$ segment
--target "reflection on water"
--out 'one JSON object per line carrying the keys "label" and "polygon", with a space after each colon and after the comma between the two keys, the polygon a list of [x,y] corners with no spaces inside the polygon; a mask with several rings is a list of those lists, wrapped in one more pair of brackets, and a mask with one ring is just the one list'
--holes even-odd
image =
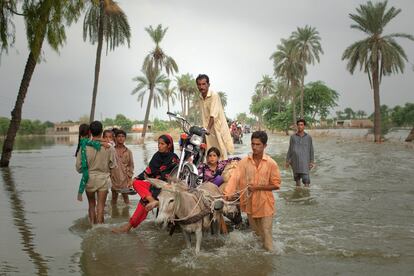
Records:
{"label": "reflection on water", "polygon": [[29,257],[36,267],[37,271],[37,275],[47,275],[48,269],[47,262],[36,250],[33,240],[34,235],[32,232],[33,228],[26,218],[26,213],[23,201],[22,201],[16,188],[11,170],[8,168],[1,168],[4,189],[8,196],[11,207],[13,218],[14,223],[19,232],[21,236],[21,242],[25,251]]}
{"label": "reflection on water", "polygon": [[[75,198],[80,177],[75,171],[73,153],[76,145],[60,147],[55,140],[47,149],[26,150],[15,155],[13,163],[14,180],[8,170],[0,177],[7,193],[0,193],[0,219],[2,223],[0,230],[0,274],[29,274],[34,263],[39,274],[110,275],[206,275],[393,275],[414,275],[414,184],[414,150],[400,145],[387,143],[380,145],[358,141],[350,141],[343,138],[314,138],[316,166],[311,172],[311,189],[296,189],[291,170],[286,170],[283,165],[289,141],[287,136],[270,136],[266,151],[278,162],[282,177],[281,191],[275,192],[277,213],[273,224],[274,254],[265,253],[258,240],[249,229],[231,232],[228,236],[212,236],[208,234],[203,237],[201,254],[195,257],[194,250],[186,250],[182,234],[178,231],[171,236],[153,224],[154,213],[150,213],[148,220],[130,233],[122,235],[111,234],[110,228],[126,222],[139,200],[138,196],[131,196],[131,207],[125,206],[121,200],[117,206],[111,206],[109,199],[106,207],[105,224],[101,226],[91,227],[87,217],[87,202],[78,203]],[[156,142],[148,139],[145,145],[136,144],[132,141],[128,144],[134,155],[136,176],[143,170],[151,157],[157,150]],[[250,151],[249,136],[245,135],[244,144],[235,146],[235,154],[243,158]],[[14,243],[23,243],[23,249],[15,248]],[[18,182],[20,193],[16,191],[13,181]]]}

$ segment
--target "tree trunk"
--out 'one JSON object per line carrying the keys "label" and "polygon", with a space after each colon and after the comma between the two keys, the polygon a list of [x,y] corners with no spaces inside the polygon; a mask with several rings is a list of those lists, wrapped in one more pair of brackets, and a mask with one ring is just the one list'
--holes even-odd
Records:
{"label": "tree trunk", "polygon": [[100,2],[100,17],[99,22],[98,39],[98,43],[96,55],[95,71],[94,82],[92,100],[90,116],[90,122],[94,121],[94,117],[96,104],[96,99],[98,87],[100,69],[101,57],[103,42],[103,36],[104,14],[104,1],[102,0]]}
{"label": "tree trunk", "polygon": [[2,154],[0,162],[0,167],[8,167],[12,152],[16,135],[18,130],[20,126],[22,114],[22,108],[28,89],[29,85],[37,63],[35,58],[33,52],[30,52],[26,64],[23,76],[15,104],[15,106],[11,113],[11,119],[3,146]]}
{"label": "tree trunk", "polygon": [[296,126],[296,120],[297,122],[296,115],[296,85],[294,81],[293,81],[291,86],[292,92],[292,109],[293,109],[292,113],[293,125]]}
{"label": "tree trunk", "polygon": [[[168,103],[170,103],[168,94],[167,97],[167,111],[169,114],[170,110],[170,104]],[[171,118],[169,115],[169,119],[171,122]]]}
{"label": "tree trunk", "polygon": [[414,139],[414,127],[413,127],[410,133],[407,137],[405,141],[408,142],[412,142]]}
{"label": "tree trunk", "polygon": [[380,102],[380,98],[379,83],[378,66],[378,62],[373,70],[372,75],[373,88],[374,98],[374,142],[379,143],[381,142],[381,123]]}
{"label": "tree trunk", "polygon": [[302,67],[301,89],[300,102],[301,106],[300,113],[300,118],[304,118],[304,109],[303,105],[304,97],[304,68]]}
{"label": "tree trunk", "polygon": [[145,138],[146,133],[148,125],[149,116],[152,102],[152,100],[154,92],[154,87],[153,87],[151,88],[150,89],[150,93],[147,105],[147,107],[145,116],[143,129],[141,137],[144,138]]}
{"label": "tree trunk", "polygon": [[187,100],[187,118],[189,115],[190,101],[190,95],[188,95]]}
{"label": "tree trunk", "polygon": [[180,91],[180,101],[182,110],[182,114],[185,115],[184,104],[184,102],[183,91]]}

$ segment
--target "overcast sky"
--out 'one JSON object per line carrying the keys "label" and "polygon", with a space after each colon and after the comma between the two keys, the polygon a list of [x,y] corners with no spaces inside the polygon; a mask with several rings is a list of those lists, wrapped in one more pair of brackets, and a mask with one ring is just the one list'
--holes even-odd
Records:
{"label": "overcast sky", "polygon": [[[357,6],[366,1],[334,0],[293,0],[285,1],[263,0],[258,1],[240,0],[236,1],[224,0],[197,1],[190,0],[117,0],[128,17],[132,34],[130,48],[123,46],[102,56],[100,80],[97,99],[96,118],[115,117],[119,112],[133,119],[143,119],[145,112],[131,92],[136,84],[132,81],[133,77],[141,74],[140,69],[145,55],[153,48],[153,44],[143,27],[160,24],[169,28],[161,45],[164,51],[175,59],[181,73],[189,73],[196,77],[199,73],[209,74],[212,90],[226,92],[228,96],[227,116],[233,117],[238,113],[249,111],[250,99],[256,84],[264,74],[273,74],[272,62],[268,59],[282,38],[288,38],[292,31],[307,24],[317,28],[322,39],[321,43],[324,51],[319,64],[309,67],[305,82],[321,80],[340,93],[339,106],[336,110],[351,107],[355,110],[361,109],[370,114],[373,110],[373,99],[367,76],[357,70],[352,77],[346,70],[346,62],[341,60],[343,50],[356,40],[363,38],[363,33],[349,28],[351,21],[348,14],[354,13]],[[67,28],[67,44],[57,53],[47,47],[43,49],[45,61],[36,67],[23,108],[23,117],[51,121],[76,120],[90,112],[96,51],[96,47],[82,40],[83,15],[76,24]],[[0,66],[0,116],[9,116],[14,104],[28,54],[24,28],[21,21],[17,21],[16,47],[10,50],[8,55],[3,55]],[[384,78],[381,85],[381,103],[392,106],[414,101],[414,73],[412,64],[414,60],[414,42],[402,39],[398,43],[403,46],[409,59],[405,73]],[[414,0],[391,1],[387,4],[403,10],[387,27],[383,33],[401,32],[414,34],[413,14]],[[166,108],[152,109],[150,118],[165,118]],[[180,110],[178,104],[173,110]]]}

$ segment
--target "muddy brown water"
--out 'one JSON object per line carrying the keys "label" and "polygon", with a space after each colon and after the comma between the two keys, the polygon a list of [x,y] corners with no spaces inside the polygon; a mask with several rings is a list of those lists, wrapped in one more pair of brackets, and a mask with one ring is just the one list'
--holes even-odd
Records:
{"label": "muddy brown water", "polygon": [[[227,236],[204,236],[202,244],[202,252],[196,257],[192,250],[185,249],[182,233],[175,233],[172,237],[153,224],[153,214],[137,229],[128,234],[117,235],[111,233],[110,229],[127,221],[139,199],[136,195],[132,197],[132,208],[120,203],[113,209],[108,202],[104,225],[91,228],[86,217],[87,203],[75,201],[80,177],[74,170],[74,154],[76,138],[37,137],[19,138],[9,169],[1,169],[0,186],[2,190],[0,194],[0,275],[216,275],[414,275],[414,150],[398,144],[375,144],[338,138],[314,138],[317,167],[311,173],[312,184],[309,191],[295,191],[291,172],[282,168],[288,145],[288,138],[284,136],[270,136],[267,151],[280,165],[283,181],[281,190],[275,193],[277,213],[274,219],[273,230],[275,253],[270,254],[263,251],[250,230],[234,231]],[[144,145],[135,145],[130,142],[136,165],[135,172],[140,173],[156,150],[156,143],[150,140]],[[244,157],[249,150],[249,137],[244,137],[245,144],[236,146],[236,155]]]}

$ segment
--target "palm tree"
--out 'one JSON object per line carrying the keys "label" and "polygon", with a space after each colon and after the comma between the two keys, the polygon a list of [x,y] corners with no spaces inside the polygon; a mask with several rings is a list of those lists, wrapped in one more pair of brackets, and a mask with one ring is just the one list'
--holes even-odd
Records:
{"label": "palm tree", "polygon": [[154,100],[153,104],[154,108],[158,108],[161,104],[162,95],[159,92],[161,91],[164,84],[167,80],[166,76],[162,74],[158,71],[150,70],[148,67],[147,70],[141,72],[145,75],[133,78],[133,81],[136,81],[138,84],[133,90],[131,94],[133,95],[139,92],[138,99],[141,103],[142,108],[144,98],[149,91],[147,106],[144,121],[143,131],[142,137],[145,137],[148,125],[149,117],[152,101]]}
{"label": "palm tree", "polygon": [[[160,46],[160,44],[166,33],[169,28],[163,28],[161,24],[160,24],[154,29],[151,25],[144,30],[148,33],[155,44],[155,48],[145,57],[143,64],[142,70],[145,71],[147,76],[158,76],[163,69],[165,70],[168,76],[177,72],[178,72],[178,67],[174,59],[165,53]],[[142,133],[142,137],[144,138],[146,134],[146,128],[148,121],[147,115],[144,124],[144,129]],[[147,112],[149,115],[149,110],[147,106]],[[150,93],[150,100],[153,93]]]}
{"label": "palm tree", "polygon": [[[8,167],[14,144],[15,138],[21,122],[22,111],[23,103],[26,97],[31,79],[36,66],[41,60],[42,47],[45,40],[53,50],[58,51],[59,47],[63,45],[66,39],[65,30],[65,23],[70,24],[78,19],[83,5],[83,1],[44,0],[46,1],[33,1],[25,0],[22,6],[23,12],[18,13],[13,10],[12,13],[20,15],[24,17],[26,28],[26,33],[28,44],[29,52],[14,108],[11,113],[11,119],[3,146],[2,154],[0,162],[0,167]],[[1,6],[3,12],[6,5],[8,9],[15,8],[15,5],[9,5],[2,1]],[[0,26],[2,36],[4,26]]]}
{"label": "palm tree", "polygon": [[263,75],[262,80],[256,84],[256,90],[260,91],[262,96],[265,97],[271,94],[275,91],[276,87],[273,78],[268,75]]}
{"label": "palm tree", "polygon": [[112,0],[91,0],[89,7],[85,15],[83,26],[83,38],[85,42],[89,36],[89,40],[93,45],[97,42],[97,48],[95,65],[93,90],[90,117],[90,121],[94,120],[97,93],[98,89],[99,76],[100,70],[101,56],[104,38],[107,46],[106,51],[113,50],[120,45],[127,43],[129,48],[131,34],[130,31],[130,27],[126,16],[122,9],[119,7],[118,3]]}
{"label": "palm tree", "polygon": [[193,76],[188,73],[178,76],[177,75],[176,79],[178,90],[180,91],[180,95],[182,110],[183,116],[188,116],[189,114],[190,103],[192,98],[196,93],[197,89]]}
{"label": "palm tree", "polygon": [[8,53],[8,49],[14,45],[15,39],[15,28],[14,23],[11,18],[16,14],[16,7],[17,5],[16,0],[12,1],[5,1],[1,0],[0,3],[0,44],[1,42],[0,49],[0,56],[3,52]]}
{"label": "palm tree", "polygon": [[221,91],[216,93],[219,95],[223,108],[225,108],[227,106],[227,102],[228,98],[226,93]]}
{"label": "palm tree", "polygon": [[351,120],[349,119],[354,119],[356,114],[352,109],[353,108],[348,107],[344,109],[344,112],[346,116],[346,119]]}
{"label": "palm tree", "polygon": [[304,94],[304,78],[306,74],[306,65],[310,64],[314,65],[315,61],[319,62],[319,53],[323,54],[323,51],[321,47],[320,40],[319,32],[313,27],[307,25],[303,28],[298,27],[297,30],[292,33],[291,39],[294,41],[295,45],[298,49],[299,58],[299,62],[301,62],[301,88],[300,101],[301,105],[300,112],[300,117],[303,118],[304,114],[303,102]]}
{"label": "palm tree", "polygon": [[146,56],[143,65],[143,69],[150,68],[154,70],[158,70],[162,71],[164,68],[168,76],[169,75],[178,72],[178,66],[173,58],[165,54],[165,53],[160,46],[160,44],[166,33],[169,28],[163,28],[160,23],[155,29],[151,26],[144,29],[150,36],[155,44],[155,48]]}
{"label": "palm tree", "polygon": [[381,142],[381,125],[380,102],[380,84],[382,77],[395,73],[403,72],[404,68],[404,60],[407,61],[407,57],[403,48],[396,42],[395,38],[407,38],[414,41],[414,36],[403,33],[395,33],[384,35],[383,31],[386,25],[400,13],[402,9],[397,9],[393,6],[387,10],[387,1],[375,3],[369,1],[365,4],[363,4],[356,8],[356,14],[350,14],[349,16],[355,23],[351,25],[351,28],[359,30],[365,33],[368,37],[352,44],[343,52],[342,60],[348,59],[347,68],[352,75],[359,63],[360,69],[367,73],[370,85],[373,90],[374,100],[374,142]]}
{"label": "palm tree", "polygon": [[355,111],[357,112],[355,113],[358,118],[361,119],[365,118],[367,114],[366,113],[364,110],[357,110],[359,111]]}
{"label": "palm tree", "polygon": [[171,83],[171,81],[172,80],[168,79],[163,83],[163,87],[158,91],[162,96],[167,103],[167,111],[170,112],[170,100],[173,106],[175,104],[175,100],[177,96],[177,94],[176,87],[170,87]]}
{"label": "palm tree", "polygon": [[301,68],[302,65],[299,59],[299,55],[298,50],[295,46],[295,42],[292,40],[281,39],[281,43],[277,47],[277,51],[272,54],[270,58],[274,64],[274,72],[277,77],[283,79],[287,80],[287,88],[290,92],[291,98],[293,118],[293,124],[296,125],[296,107],[295,107],[297,88],[298,80],[298,76],[303,72]]}

